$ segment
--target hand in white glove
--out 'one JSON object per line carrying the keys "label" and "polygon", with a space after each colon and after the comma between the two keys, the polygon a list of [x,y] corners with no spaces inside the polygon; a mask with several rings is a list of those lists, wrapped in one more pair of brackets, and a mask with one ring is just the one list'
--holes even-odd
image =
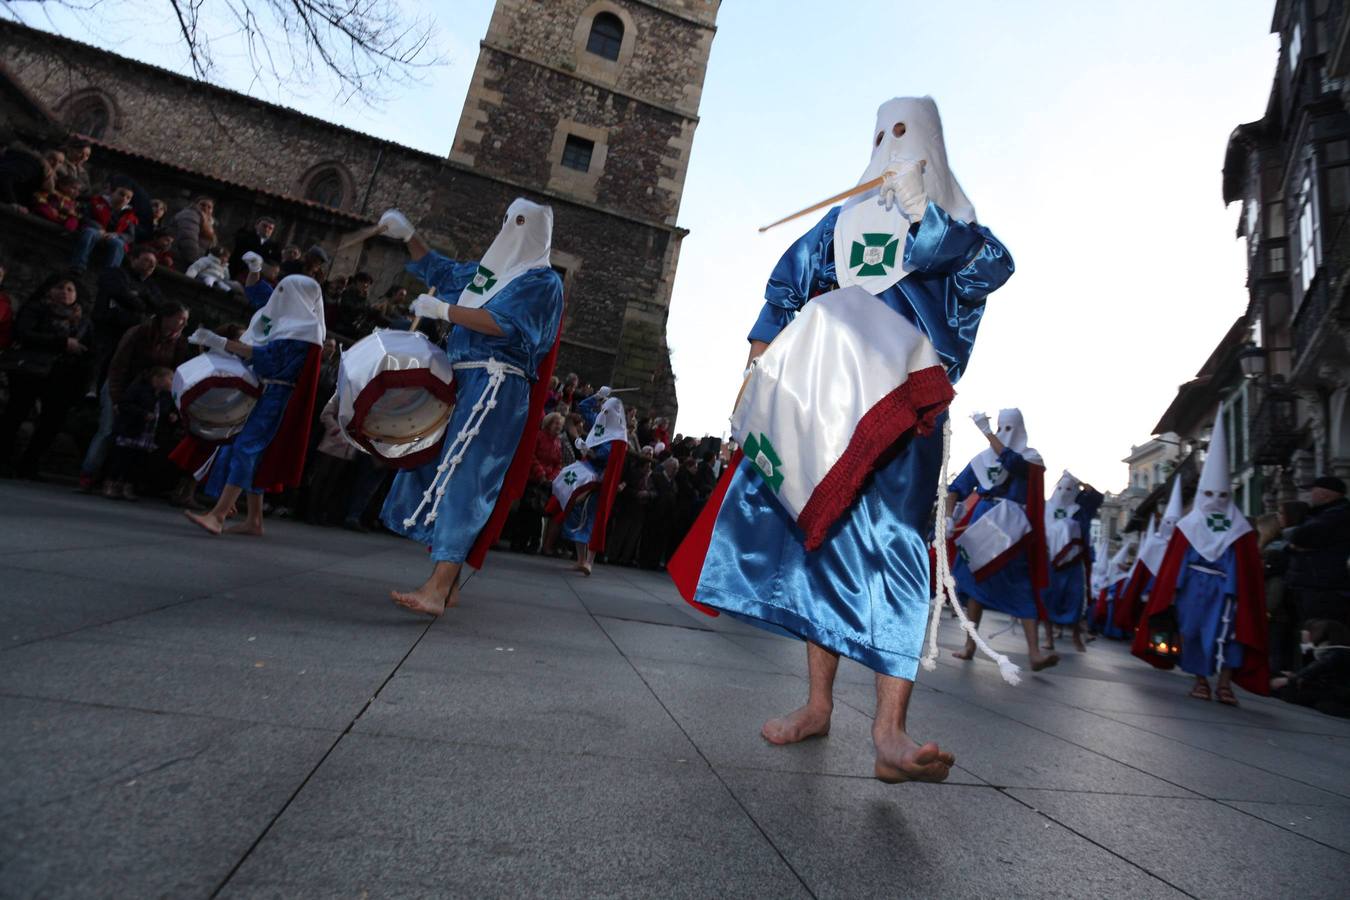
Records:
{"label": "hand in white glove", "polygon": [[594,393],[602,400],[608,399],[613,389],[609,386],[602,386]]}
{"label": "hand in white glove", "polygon": [[263,263],[262,257],[254,251],[248,251],[240,257],[241,261],[245,263],[249,272],[257,273],[261,271]]}
{"label": "hand in white glove", "polygon": [[222,351],[226,349],[227,339],[205,327],[198,327],[194,333],[186,339],[189,344],[206,347],[210,349]]}
{"label": "hand in white glove", "polygon": [[389,237],[406,242],[410,240],[414,234],[414,228],[407,218],[398,209],[389,209],[381,216],[378,225],[384,229],[383,234]]}
{"label": "hand in white glove", "polygon": [[920,221],[925,213],[928,199],[922,180],[923,163],[906,160],[892,160],[883,174],[883,183],[879,191],[879,200],[887,210],[896,204],[911,223]]}
{"label": "hand in white glove", "polygon": [[448,312],[450,305],[429,294],[421,294],[412,303],[410,309],[413,315],[428,319],[450,320]]}
{"label": "hand in white glove", "polygon": [[581,437],[577,437],[574,441],[574,445],[578,450],[585,451],[587,447],[585,440]]}
{"label": "hand in white glove", "polygon": [[989,436],[993,433],[990,420],[986,413],[981,412],[972,415],[972,420],[982,433]]}

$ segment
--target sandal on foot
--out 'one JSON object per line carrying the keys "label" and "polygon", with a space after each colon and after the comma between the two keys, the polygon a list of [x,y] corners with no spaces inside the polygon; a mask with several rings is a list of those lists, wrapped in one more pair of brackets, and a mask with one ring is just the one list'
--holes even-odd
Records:
{"label": "sandal on foot", "polygon": [[1218,685],[1215,692],[1215,697],[1220,704],[1237,707],[1239,703],[1231,687],[1224,685]]}
{"label": "sandal on foot", "polygon": [[1209,701],[1211,698],[1211,691],[1208,683],[1197,682],[1193,687],[1189,694],[1190,697],[1198,700]]}

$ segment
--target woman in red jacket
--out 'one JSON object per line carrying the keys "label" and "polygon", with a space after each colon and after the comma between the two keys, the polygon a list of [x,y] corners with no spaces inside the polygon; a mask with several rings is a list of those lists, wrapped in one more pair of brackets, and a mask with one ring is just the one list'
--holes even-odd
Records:
{"label": "woman in red jacket", "polygon": [[541,522],[545,506],[551,493],[551,483],[562,469],[562,452],[560,435],[563,425],[562,414],[552,413],[543,418],[537,436],[526,490],[513,514],[510,525],[511,549],[516,552],[536,553],[540,543]]}

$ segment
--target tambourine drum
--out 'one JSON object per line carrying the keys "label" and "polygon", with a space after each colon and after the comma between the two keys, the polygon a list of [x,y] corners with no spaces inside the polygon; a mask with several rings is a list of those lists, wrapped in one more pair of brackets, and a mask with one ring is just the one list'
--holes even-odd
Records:
{"label": "tambourine drum", "polygon": [[981,581],[998,571],[1009,559],[1023,539],[1033,529],[1021,504],[1003,500],[967,527],[956,539],[956,544],[965,557],[972,573],[977,581]]}
{"label": "tambourine drum", "polygon": [[172,391],[175,404],[189,433],[206,441],[219,442],[229,440],[241,431],[261,392],[261,386],[257,377],[241,359],[230,354],[209,352],[198,355],[179,366],[174,373]]}
{"label": "tambourine drum", "polygon": [[357,342],[343,353],[339,368],[337,421],[345,436],[357,447],[397,468],[413,468],[436,458],[455,400],[452,366],[445,352],[420,332],[379,330]]}

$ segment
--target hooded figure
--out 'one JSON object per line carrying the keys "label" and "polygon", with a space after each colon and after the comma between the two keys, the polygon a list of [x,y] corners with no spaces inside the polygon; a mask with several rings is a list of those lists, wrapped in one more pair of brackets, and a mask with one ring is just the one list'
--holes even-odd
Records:
{"label": "hooded figure", "polygon": [[1232,498],[1224,415],[1221,408],[1216,419],[1191,511],[1178,520],[1159,568],[1131,652],[1159,668],[1178,666],[1197,678],[1191,697],[1210,699],[1209,675],[1218,676],[1217,700],[1236,706],[1230,680],[1257,694],[1269,694],[1266,611],[1263,570],[1255,532]]}
{"label": "hooded figure", "polygon": [[1128,636],[1116,623],[1115,611],[1117,602],[1130,576],[1134,562],[1134,555],[1139,545],[1137,541],[1132,540],[1124,543],[1110,560],[1104,571],[1093,612],[1090,618],[1090,626],[1105,637],[1113,639],[1122,639]]}
{"label": "hooded figure", "polygon": [[[928,538],[943,456],[944,405],[931,409],[900,391],[894,416],[905,418],[905,430],[867,447],[852,475],[865,470],[867,477],[842,486],[827,527],[810,537],[779,498],[779,474],[790,476],[812,439],[810,428],[833,428],[837,411],[855,398],[810,406],[813,419],[774,447],[744,440],[744,452],[733,457],[686,539],[667,566],[684,598],[705,612],[727,611],[754,624],[801,638],[827,654],[843,654],[886,676],[913,681],[919,664],[931,596]],[[973,210],[948,170],[939,116],[931,98],[907,98],[884,103],[867,135],[868,173],[878,168],[886,182],[836,208],[788,246],[768,279],[763,305],[749,333],[751,360],[758,360],[800,315],[808,317],[818,296],[825,306],[845,293],[862,308],[870,296],[899,327],[916,329],[932,346],[935,383],[945,397],[967,366],[987,297],[1013,274],[1010,254],[989,230],[975,223]],[[802,346],[779,360],[782,372],[798,367],[813,390],[831,382],[835,371]],[[870,353],[865,327],[838,341],[840,352]]]}
{"label": "hooded figure", "polygon": [[1086,545],[1092,522],[1104,498],[1101,493],[1083,484],[1066,469],[1046,505],[1045,520],[1047,555],[1050,565],[1050,582],[1043,601],[1049,621],[1059,625],[1071,625],[1078,629],[1086,602],[1088,570],[1092,556]]}
{"label": "hooded figure", "polygon": [[1130,577],[1117,602],[1114,614],[1116,627],[1128,634],[1135,627],[1144,597],[1152,591],[1155,577],[1160,567],[1172,535],[1184,512],[1181,478],[1178,474],[1173,480],[1168,503],[1159,522],[1152,527],[1143,542]]}
{"label": "hooded figure", "polygon": [[452,324],[444,343],[454,374],[457,402],[451,414],[439,459],[397,473],[381,514],[388,528],[430,547],[437,571],[419,593],[395,594],[396,603],[438,616],[464,562],[478,568],[505,522],[511,502],[523,493],[556,353],[563,311],[563,283],[549,264],[553,216],[551,208],[520,198],[509,205],[499,232],[480,261],[455,261],[427,248],[401,213],[391,209],[380,219],[386,235],[409,242],[413,258],[406,269],[436,291],[435,296],[423,294],[410,307],[414,315],[445,320]]}
{"label": "hooded figure", "polygon": [[609,396],[610,388],[603,388],[579,403],[578,411],[590,426],[586,437],[577,439],[577,450],[585,456],[564,469],[554,481],[554,495],[547,510],[562,524],[562,535],[578,545],[578,570],[589,575],[592,555],[604,552],[609,518],[621,479],[628,447],[625,410],[619,398]]}

